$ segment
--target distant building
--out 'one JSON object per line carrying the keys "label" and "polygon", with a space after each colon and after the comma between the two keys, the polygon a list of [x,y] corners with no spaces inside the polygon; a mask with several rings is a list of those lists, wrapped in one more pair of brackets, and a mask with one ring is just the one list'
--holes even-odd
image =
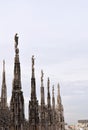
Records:
{"label": "distant building", "polygon": [[88,123],[88,120],[78,120],[78,123],[83,123],[81,124]]}
{"label": "distant building", "polygon": [[[51,99],[50,89],[50,81],[48,77],[47,84],[47,104],[45,104],[45,96],[43,80],[43,70],[41,73],[41,84],[40,88],[41,92],[41,99],[40,97],[41,102],[39,106],[38,100],[36,94],[36,82],[35,75],[34,60],[34,56],[32,56],[32,67],[31,86],[31,97],[29,101],[29,118],[30,119],[26,120],[24,112],[24,99],[21,82],[21,70],[19,57],[18,40],[17,33],[15,36],[15,42],[16,42],[15,46],[15,50],[14,67],[14,74],[12,88],[12,93],[10,103],[10,107],[8,107],[7,100],[7,90],[5,74],[5,61],[3,61],[3,65],[2,84],[1,90],[0,109],[0,130],[65,130],[64,113],[63,105],[62,105],[60,93],[60,87],[58,83],[58,85],[57,106],[55,102],[54,90],[54,86],[53,85],[52,92],[52,97]],[[51,101],[52,99],[52,104],[51,106]]]}
{"label": "distant building", "polygon": [[77,126],[77,130],[88,130],[88,120],[78,120]]}

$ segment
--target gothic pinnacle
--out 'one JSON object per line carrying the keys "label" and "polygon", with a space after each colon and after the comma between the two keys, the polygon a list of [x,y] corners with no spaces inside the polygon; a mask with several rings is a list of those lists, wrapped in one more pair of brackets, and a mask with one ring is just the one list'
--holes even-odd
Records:
{"label": "gothic pinnacle", "polygon": [[60,95],[60,87],[59,82],[57,86],[58,90],[58,95]]}
{"label": "gothic pinnacle", "polygon": [[18,54],[19,53],[18,44],[18,37],[19,39],[17,32],[14,37],[15,43],[15,53]]}
{"label": "gothic pinnacle", "polygon": [[60,104],[61,102],[60,90],[60,86],[58,82],[57,89],[58,87],[58,93],[57,100],[57,104]]}
{"label": "gothic pinnacle", "polygon": [[50,81],[48,77],[47,86],[47,90],[48,88],[47,93],[47,102],[48,108],[51,108],[51,101],[50,92],[50,88],[49,90],[50,86]]}
{"label": "gothic pinnacle", "polygon": [[43,87],[43,79],[44,75],[43,70],[41,70],[41,87]]}
{"label": "gothic pinnacle", "polygon": [[15,43],[15,52],[14,65],[14,73],[13,86],[13,90],[19,89],[20,91],[21,87],[21,71],[20,64],[19,55],[18,42],[18,34],[16,33],[14,37]]}
{"label": "gothic pinnacle", "polygon": [[19,57],[18,53],[19,55],[18,42],[18,37],[16,32],[14,39],[15,41],[15,51],[14,66],[14,74],[12,88],[12,93],[10,103],[10,122],[11,126],[10,130],[20,130],[24,129],[24,117],[25,119],[24,114],[24,98],[22,89],[21,84],[21,70]]}
{"label": "gothic pinnacle", "polygon": [[52,95],[54,98],[54,84],[52,87]]}
{"label": "gothic pinnacle", "polygon": [[5,108],[7,105],[7,91],[5,77],[5,61],[3,59],[3,73],[2,77],[3,75],[2,80],[2,84],[1,97],[1,102],[2,108]]}
{"label": "gothic pinnacle", "polygon": [[[5,60],[3,60],[3,81],[1,81],[5,83]],[[3,83],[2,82],[2,84],[3,84]]]}
{"label": "gothic pinnacle", "polygon": [[34,72],[34,68],[35,60],[34,62],[35,58],[34,60],[34,55],[32,55],[32,78],[36,77],[35,76]]}
{"label": "gothic pinnacle", "polygon": [[50,84],[50,80],[48,76],[47,86],[49,90]]}
{"label": "gothic pinnacle", "polygon": [[44,91],[43,78],[44,74],[42,69],[41,72],[41,107],[43,103],[43,106],[45,104],[45,100]]}
{"label": "gothic pinnacle", "polygon": [[54,91],[54,84],[52,87],[52,103],[53,111],[55,108],[55,102]]}

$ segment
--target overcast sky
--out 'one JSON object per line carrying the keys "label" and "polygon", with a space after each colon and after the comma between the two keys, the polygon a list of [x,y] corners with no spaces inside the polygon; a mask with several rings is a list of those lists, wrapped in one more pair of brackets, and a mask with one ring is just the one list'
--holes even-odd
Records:
{"label": "overcast sky", "polygon": [[65,121],[68,123],[76,123],[80,119],[88,119],[88,100],[87,102],[88,96],[88,0],[30,0],[13,0],[15,1],[10,0],[6,1],[4,0],[0,0],[0,69],[0,84],[2,84],[2,62],[4,58],[6,62],[6,74],[8,94],[8,101],[11,97],[12,83],[13,76],[14,58],[14,37],[15,33],[19,33],[19,38],[20,60],[21,64],[22,84],[22,89],[24,93],[25,100],[25,104],[26,108],[25,109],[26,117],[28,113],[27,110],[28,106],[28,102],[30,98],[30,92],[31,70],[31,56],[35,54],[35,69],[37,86],[37,90],[38,100],[40,97],[40,84],[41,68],[44,72],[44,85],[46,90],[46,85],[47,77],[50,76],[51,85],[51,89],[53,84],[55,85],[55,93],[57,96],[57,83],[59,82],[60,85],[62,101],[64,108]]}

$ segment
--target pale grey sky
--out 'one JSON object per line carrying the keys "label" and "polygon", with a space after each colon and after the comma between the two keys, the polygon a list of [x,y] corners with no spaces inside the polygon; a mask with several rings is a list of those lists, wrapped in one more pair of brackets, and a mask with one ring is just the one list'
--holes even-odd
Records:
{"label": "pale grey sky", "polygon": [[[1,74],[0,79],[0,83],[2,83],[2,62],[4,58],[6,62],[6,75],[8,91],[8,98],[12,97],[11,96],[12,82],[13,76],[14,54],[14,34],[17,32],[19,35],[20,60],[21,64],[22,82],[22,87],[24,92],[24,96],[26,99],[26,111],[27,109],[27,104],[30,97],[30,89],[31,67],[31,57],[34,53],[36,59],[35,64],[36,72],[37,90],[38,100],[40,95],[39,91],[40,87],[40,73],[43,68],[45,75],[45,81],[44,83],[46,88],[46,80],[49,75],[51,82],[51,88],[54,83],[57,91],[56,86],[58,82],[60,83],[62,100],[64,107],[65,121],[69,123],[75,123],[79,119],[88,119],[88,105],[87,101],[88,95],[88,16],[87,18],[88,12],[88,1],[86,0],[41,0],[37,0],[32,1],[28,0],[19,0],[11,1],[13,0],[4,1],[6,0],[0,1],[0,57],[0,72]],[[26,114],[27,116],[27,111]]]}

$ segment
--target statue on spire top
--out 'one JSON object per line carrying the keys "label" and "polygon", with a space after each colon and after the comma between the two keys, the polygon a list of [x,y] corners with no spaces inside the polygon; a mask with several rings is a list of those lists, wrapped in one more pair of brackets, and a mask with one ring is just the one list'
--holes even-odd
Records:
{"label": "statue on spire top", "polygon": [[15,49],[17,49],[18,43],[18,38],[19,38],[17,33],[16,33],[14,38],[15,42]]}
{"label": "statue on spire top", "polygon": [[43,70],[41,70],[41,81],[43,81],[43,79],[44,75]]}
{"label": "statue on spire top", "polygon": [[34,75],[34,69],[35,59],[33,54],[31,59],[32,61],[32,77],[36,77]]}
{"label": "statue on spire top", "polygon": [[32,68],[34,68],[34,54],[32,57]]}

